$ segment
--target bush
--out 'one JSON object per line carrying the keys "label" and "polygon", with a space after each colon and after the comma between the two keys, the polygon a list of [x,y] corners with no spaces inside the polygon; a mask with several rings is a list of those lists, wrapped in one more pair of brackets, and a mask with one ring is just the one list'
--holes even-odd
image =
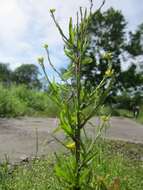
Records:
{"label": "bush", "polygon": [[2,86],[0,86],[0,92],[1,90],[0,97],[0,115],[1,117],[10,116],[20,116],[25,114],[26,112],[26,108],[27,108],[25,103],[20,101],[20,99],[19,99],[14,95],[12,95],[11,91],[9,89],[5,88]]}
{"label": "bush", "polygon": [[8,88],[7,88],[2,85],[0,85],[0,117],[12,117],[28,115],[30,116],[35,115],[55,116],[58,114],[58,110],[56,106],[50,100],[45,92],[40,92],[26,88],[26,86],[12,86]]}

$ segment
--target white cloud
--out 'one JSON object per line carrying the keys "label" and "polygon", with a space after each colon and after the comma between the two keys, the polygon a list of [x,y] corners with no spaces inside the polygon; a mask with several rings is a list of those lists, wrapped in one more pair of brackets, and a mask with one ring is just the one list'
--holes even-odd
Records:
{"label": "white cloud", "polygon": [[[43,1],[35,0],[0,0],[0,56],[0,61],[12,62],[12,68],[21,63],[35,63],[37,55],[45,53],[44,52],[41,47],[44,42],[48,43],[51,49],[53,59],[60,65],[64,64],[63,63],[63,55],[64,54],[60,55],[62,51],[61,44],[62,41],[54,24],[50,16],[49,9],[54,8],[56,9],[56,16],[59,22],[62,26],[65,32],[67,30],[67,26],[69,17],[76,15],[76,11],[78,10],[79,6],[86,7],[89,5],[87,0],[41,0]],[[142,21],[143,15],[143,2],[139,0],[133,1],[135,0],[106,0],[106,4],[104,10],[108,8],[112,5],[115,9],[121,9],[125,15],[129,23],[130,27],[134,29],[136,25],[137,25]],[[97,8],[102,0],[97,0],[95,6]]]}
{"label": "white cloud", "polygon": [[15,40],[19,39],[21,35],[25,32],[27,25],[28,20],[27,19],[27,15],[25,15],[25,14],[19,6],[19,5],[17,0],[0,0],[0,42],[4,45],[6,46],[10,46],[10,43],[15,41]]}

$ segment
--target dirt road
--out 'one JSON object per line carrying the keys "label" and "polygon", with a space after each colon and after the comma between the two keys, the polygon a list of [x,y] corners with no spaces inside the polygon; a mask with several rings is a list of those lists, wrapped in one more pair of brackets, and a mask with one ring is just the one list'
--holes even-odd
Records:
{"label": "dirt road", "polygon": [[[57,120],[53,118],[35,118],[23,117],[25,118],[13,119],[0,119],[0,160],[4,159],[7,154],[11,162],[18,162],[22,159],[35,156],[38,149],[38,155],[50,154],[59,149],[59,145],[53,139],[51,135],[54,129],[57,125]],[[125,118],[120,118],[114,117],[110,119],[110,123],[111,127],[107,129],[106,136],[107,138],[124,140],[133,142],[138,143],[143,143],[143,125],[139,124],[132,120]],[[98,124],[98,118],[94,118],[90,121],[94,124]],[[88,128],[89,134],[93,135],[94,133],[92,128]],[[61,139],[62,137],[60,134],[59,136]]]}

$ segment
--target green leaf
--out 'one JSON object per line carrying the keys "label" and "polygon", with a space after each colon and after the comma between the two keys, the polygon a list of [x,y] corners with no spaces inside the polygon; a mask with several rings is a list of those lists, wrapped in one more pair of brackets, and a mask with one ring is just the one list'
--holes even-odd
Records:
{"label": "green leaf", "polygon": [[63,74],[63,78],[66,80],[72,77],[72,72],[73,71],[69,70],[67,71]]}
{"label": "green leaf", "polygon": [[93,61],[91,57],[87,57],[81,62],[84,64],[89,64],[93,62],[91,61]]}
{"label": "green leaf", "polygon": [[57,176],[62,177],[66,180],[70,180],[69,179],[67,176],[67,172],[66,174],[65,169],[64,171],[62,167],[61,169],[61,167],[56,165],[55,167],[55,171]]}
{"label": "green leaf", "polygon": [[70,41],[73,45],[74,41],[74,33],[73,29],[72,18],[70,18],[69,27],[69,33]]}
{"label": "green leaf", "polygon": [[72,130],[68,122],[68,119],[67,121],[65,114],[66,116],[66,111],[64,112],[63,110],[60,115],[60,126],[68,136],[72,136]]}
{"label": "green leaf", "polygon": [[87,18],[87,9],[86,7],[84,14],[84,20],[88,19]]}
{"label": "green leaf", "polygon": [[70,157],[71,158],[66,157],[66,159],[64,156],[60,156],[60,157],[56,155],[57,161],[55,167],[55,171],[57,176],[58,176],[64,180],[64,182],[69,183],[71,185],[73,182],[74,184],[75,174],[73,171],[75,167],[75,161],[74,159]]}
{"label": "green leaf", "polygon": [[68,57],[72,60],[74,60],[74,54],[66,49],[64,49],[64,51],[67,56]]}

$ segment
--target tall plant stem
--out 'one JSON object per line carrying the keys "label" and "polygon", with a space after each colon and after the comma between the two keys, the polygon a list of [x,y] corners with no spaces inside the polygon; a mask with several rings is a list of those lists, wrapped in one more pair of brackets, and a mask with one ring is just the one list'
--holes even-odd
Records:
{"label": "tall plant stem", "polygon": [[[81,138],[80,140],[81,136],[81,129],[80,112],[80,98],[81,84],[80,67],[81,66],[80,61],[80,53],[78,49],[77,50],[77,62],[75,63],[76,69],[75,67],[76,71],[76,83],[77,99],[76,113],[77,122],[75,131],[75,135],[76,143],[75,141],[76,150],[75,154],[76,160],[76,179],[75,190],[80,190],[80,148],[81,144],[80,146]],[[78,12],[77,14],[77,46],[78,48],[79,38],[78,32],[79,28],[79,24],[78,21],[79,23]]]}
{"label": "tall plant stem", "polygon": [[77,111],[77,124],[75,132],[75,136],[76,142],[75,141],[76,150],[75,154],[76,160],[76,179],[75,190],[80,190],[80,183],[79,185],[80,179],[80,168],[79,170],[80,166],[80,139],[81,141],[80,136],[81,129],[80,126],[81,125],[80,118],[80,91],[81,87],[80,80],[80,62],[78,62],[76,66],[76,79],[77,95],[77,109],[76,107]]}
{"label": "tall plant stem", "polygon": [[76,134],[76,180],[75,189],[73,190],[80,190],[80,129],[77,129]]}

